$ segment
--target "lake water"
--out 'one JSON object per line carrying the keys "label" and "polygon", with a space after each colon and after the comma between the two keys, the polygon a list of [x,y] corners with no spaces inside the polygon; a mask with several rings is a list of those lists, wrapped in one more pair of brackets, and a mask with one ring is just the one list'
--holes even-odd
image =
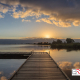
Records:
{"label": "lake water", "polygon": [[[78,68],[76,69],[80,68],[80,50],[74,51],[76,50],[72,50],[60,49],[61,50],[55,49],[50,49],[50,46],[38,45],[24,44],[26,45],[0,45],[0,52],[29,52],[33,50],[35,52],[49,52],[50,50],[50,53],[51,57],[55,60],[60,67],[67,75],[71,80],[80,80],[80,76],[72,76],[72,74],[71,69],[76,68],[74,69]],[[12,76],[13,74],[21,65],[26,59],[0,59],[0,79],[2,80],[6,80]]]}

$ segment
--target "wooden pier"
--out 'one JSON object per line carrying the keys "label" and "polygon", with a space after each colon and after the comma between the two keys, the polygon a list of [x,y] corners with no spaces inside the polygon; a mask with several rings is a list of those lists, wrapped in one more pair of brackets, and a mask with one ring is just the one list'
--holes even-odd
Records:
{"label": "wooden pier", "polygon": [[33,52],[0,52],[0,59],[27,59],[32,53]]}
{"label": "wooden pier", "polygon": [[67,76],[59,67],[56,63],[47,52],[33,52],[27,59],[20,67],[12,76],[9,80],[70,80]]}

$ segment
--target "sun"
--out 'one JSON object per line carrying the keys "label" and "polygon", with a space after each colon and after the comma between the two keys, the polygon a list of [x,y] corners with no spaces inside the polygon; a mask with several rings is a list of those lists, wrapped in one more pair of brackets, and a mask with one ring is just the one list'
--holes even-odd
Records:
{"label": "sun", "polygon": [[49,34],[48,36],[47,34],[45,38],[50,38]]}

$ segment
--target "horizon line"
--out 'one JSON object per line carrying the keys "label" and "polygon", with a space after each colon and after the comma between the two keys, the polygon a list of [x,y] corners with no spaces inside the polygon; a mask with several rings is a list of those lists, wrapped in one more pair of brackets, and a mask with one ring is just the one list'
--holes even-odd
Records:
{"label": "horizon line", "polygon": [[[39,37],[29,37],[21,38],[23,37],[19,38],[0,38],[1,41],[1,39],[8,40],[23,40],[36,39],[68,39],[66,38],[54,38],[50,37],[52,38]],[[70,38],[73,39],[80,39],[80,38]],[[69,37],[68,36],[68,38],[69,38]]]}

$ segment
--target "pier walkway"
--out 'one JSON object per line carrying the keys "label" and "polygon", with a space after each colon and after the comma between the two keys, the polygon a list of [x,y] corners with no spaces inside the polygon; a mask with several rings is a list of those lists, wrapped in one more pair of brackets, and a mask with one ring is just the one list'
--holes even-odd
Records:
{"label": "pier walkway", "polygon": [[33,52],[0,52],[0,59],[27,59],[32,53]]}
{"label": "pier walkway", "polygon": [[20,67],[13,75],[9,80],[70,80],[66,75],[59,67],[56,63],[47,52],[33,52],[27,59]]}

